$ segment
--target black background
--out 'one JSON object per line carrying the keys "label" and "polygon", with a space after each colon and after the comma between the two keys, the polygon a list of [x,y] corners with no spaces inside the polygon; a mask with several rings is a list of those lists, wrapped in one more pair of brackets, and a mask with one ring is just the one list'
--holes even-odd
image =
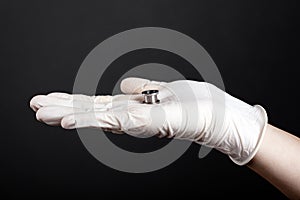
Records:
{"label": "black background", "polygon": [[[299,41],[296,29],[298,22],[296,1],[269,0],[265,1],[256,0],[250,1],[233,0],[221,1],[213,0],[181,1],[177,0],[97,1],[5,1],[0,2],[1,16],[1,115],[1,130],[0,150],[1,162],[0,169],[1,194],[12,197],[27,196],[39,197],[60,196],[68,197],[89,196],[101,197],[108,194],[112,196],[118,195],[143,197],[152,195],[157,198],[162,194],[168,195],[175,194],[215,197],[220,196],[232,198],[250,197],[257,198],[263,195],[276,199],[285,198],[280,192],[263,179],[246,167],[237,166],[221,153],[213,151],[203,159],[198,159],[199,145],[192,145],[186,153],[174,163],[161,170],[144,174],[132,174],[116,171],[105,166],[93,158],[84,147],[75,131],[67,131],[57,127],[51,127],[35,121],[34,114],[28,106],[30,98],[36,94],[58,91],[71,92],[77,71],[86,55],[100,42],[115,34],[128,29],[150,26],[170,28],[188,35],[200,43],[208,52],[214,60],[222,75],[227,92],[251,104],[259,103],[265,107],[268,113],[270,123],[299,136],[299,126],[297,114],[299,113],[298,96],[298,49],[296,45]],[[160,62],[171,66],[182,63],[182,69],[188,68],[188,64],[165,52],[148,50],[120,58],[112,64],[113,70],[107,72],[106,77],[99,83],[108,85],[104,93],[111,92],[112,85],[117,78],[114,72],[123,67],[150,62]],[[135,138],[124,136],[109,136],[122,147],[132,147],[134,151],[143,150]],[[164,142],[153,138],[149,143],[158,145]],[[186,76],[197,81],[201,79],[192,73]],[[147,141],[143,141],[147,149]]]}

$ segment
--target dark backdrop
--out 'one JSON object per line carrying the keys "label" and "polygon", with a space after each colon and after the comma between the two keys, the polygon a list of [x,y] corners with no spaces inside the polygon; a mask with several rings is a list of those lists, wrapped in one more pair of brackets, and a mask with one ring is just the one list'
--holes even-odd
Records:
{"label": "dark backdrop", "polygon": [[[251,104],[259,103],[265,107],[268,113],[270,123],[300,136],[298,118],[299,109],[298,100],[298,62],[296,45],[299,41],[296,29],[298,25],[297,8],[293,1],[270,0],[266,1],[255,0],[251,1],[231,0],[224,1],[210,0],[184,1],[174,0],[100,1],[30,1],[2,0],[0,4],[1,14],[1,55],[1,126],[0,152],[1,160],[0,169],[1,195],[45,197],[50,196],[64,196],[68,197],[89,196],[101,197],[105,194],[142,197],[152,195],[158,198],[160,194],[195,194],[200,198],[204,195],[230,197],[251,197],[256,198],[265,195],[272,198],[283,198],[285,197],[266,181],[247,168],[237,166],[221,153],[213,151],[203,159],[198,159],[199,145],[192,145],[186,153],[173,164],[161,170],[145,174],[130,174],[116,171],[105,166],[93,158],[82,145],[76,131],[67,131],[57,127],[51,127],[36,121],[28,105],[30,98],[36,94],[58,91],[71,92],[76,73],[85,56],[99,43],[112,35],[128,29],[147,26],[165,27],[185,33],[200,43],[208,52],[214,60],[222,75],[227,92]],[[149,62],[159,62],[170,65],[189,66],[185,62],[165,52],[149,50],[143,50],[122,57],[113,63],[106,77],[111,77],[124,67]],[[109,136],[121,146],[136,151],[143,151],[143,147],[134,138],[127,136]],[[100,84],[110,85],[116,80],[112,78],[104,78]],[[163,142],[156,139],[141,142],[149,149],[149,144]],[[196,80],[202,79],[188,72],[187,77]],[[110,93],[113,86],[109,86],[103,92]]]}

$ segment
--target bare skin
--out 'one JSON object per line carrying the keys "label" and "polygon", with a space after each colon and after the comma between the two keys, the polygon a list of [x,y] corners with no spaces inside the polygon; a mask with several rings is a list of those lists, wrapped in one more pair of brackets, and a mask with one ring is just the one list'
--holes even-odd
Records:
{"label": "bare skin", "polygon": [[254,171],[267,180],[289,198],[294,199],[300,199],[300,161],[299,157],[300,153],[300,138],[286,132],[275,127],[271,125],[268,125],[263,141],[260,148],[254,158],[248,163],[248,167]]}

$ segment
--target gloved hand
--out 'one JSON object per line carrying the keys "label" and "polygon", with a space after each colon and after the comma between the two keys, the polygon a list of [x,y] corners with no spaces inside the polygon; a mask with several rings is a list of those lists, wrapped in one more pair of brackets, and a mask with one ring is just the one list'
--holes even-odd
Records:
{"label": "gloved hand", "polygon": [[[173,137],[179,139],[185,139],[189,140],[212,147],[228,155],[236,164],[241,165],[247,164],[254,156],[258,149],[267,125],[267,115],[264,109],[260,105],[252,106],[231,96],[209,83],[183,80],[168,83],[151,81],[145,79],[135,78],[127,78],[121,82],[121,89],[124,94],[113,96],[96,96],[74,95],[63,93],[51,93],[47,95],[40,95],[33,97],[30,103],[31,108],[35,111],[37,119],[50,125],[60,125],[66,129],[70,129],[86,127],[102,128],[115,133],[126,133],[138,137],[147,137],[156,135],[160,137]],[[160,99],[160,104],[142,104],[143,98],[141,91],[155,89],[159,90],[158,98]]]}

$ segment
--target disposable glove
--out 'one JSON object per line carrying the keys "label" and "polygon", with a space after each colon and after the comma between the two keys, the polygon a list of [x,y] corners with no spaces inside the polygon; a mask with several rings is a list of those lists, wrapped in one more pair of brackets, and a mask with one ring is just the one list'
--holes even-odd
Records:
{"label": "disposable glove", "polygon": [[[214,148],[228,155],[236,164],[241,165],[247,164],[255,155],[263,138],[267,123],[267,114],[263,107],[258,105],[252,106],[230,95],[210,83],[184,80],[176,81],[170,83],[151,81],[145,79],[135,78],[127,78],[121,82],[121,90],[124,94],[112,96],[96,96],[74,95],[63,93],[51,93],[47,95],[40,95],[33,97],[30,103],[31,108],[36,112],[36,119],[50,125],[60,125],[66,129],[70,129],[88,127],[99,128],[116,133],[126,133],[138,137],[148,137],[155,136],[189,140],[201,144]],[[159,90],[158,98],[160,99],[160,104],[143,104],[143,97],[141,91],[155,89]]]}

